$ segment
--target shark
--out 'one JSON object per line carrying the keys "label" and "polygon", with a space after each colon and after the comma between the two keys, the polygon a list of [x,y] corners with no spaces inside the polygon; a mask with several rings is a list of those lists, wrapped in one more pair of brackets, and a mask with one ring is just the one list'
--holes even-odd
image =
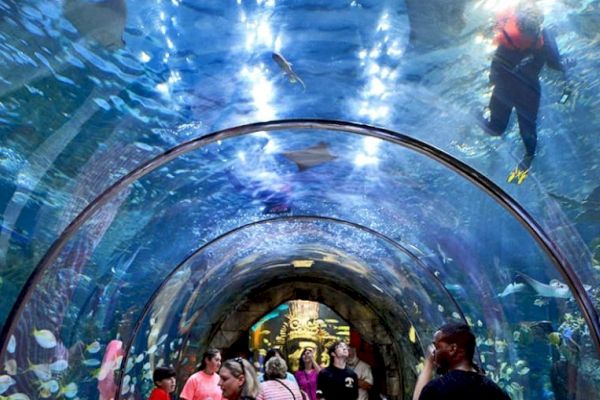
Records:
{"label": "shark", "polygon": [[302,80],[292,68],[292,63],[286,60],[284,56],[278,52],[273,52],[272,55],[273,60],[274,60],[285,74],[291,83],[299,82],[305,90],[307,88]]}
{"label": "shark", "polygon": [[317,145],[300,150],[286,152],[282,153],[284,157],[295,163],[297,165],[299,172],[306,170],[331,161],[336,159],[337,157],[330,152],[329,145],[324,142],[319,142]]}

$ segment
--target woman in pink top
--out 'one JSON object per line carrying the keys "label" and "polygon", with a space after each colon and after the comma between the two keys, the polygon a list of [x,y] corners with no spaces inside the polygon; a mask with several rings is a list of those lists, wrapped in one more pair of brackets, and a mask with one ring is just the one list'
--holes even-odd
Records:
{"label": "woman in pink top", "polygon": [[221,355],[218,349],[208,349],[203,355],[202,362],[199,371],[192,375],[186,382],[180,395],[180,399],[187,400],[222,400],[222,392],[219,383],[220,379],[218,373],[221,366]]}
{"label": "woman in pink top", "polygon": [[312,348],[305,348],[301,354],[299,368],[295,373],[295,377],[301,390],[302,390],[309,396],[309,400],[316,400],[317,378],[320,368],[316,361],[314,359],[314,352]]}

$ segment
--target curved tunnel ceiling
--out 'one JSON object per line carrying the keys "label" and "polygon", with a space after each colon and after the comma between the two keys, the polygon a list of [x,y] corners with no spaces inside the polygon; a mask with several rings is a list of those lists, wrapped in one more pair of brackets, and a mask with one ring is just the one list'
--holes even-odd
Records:
{"label": "curved tunnel ceiling", "polygon": [[[520,140],[514,132],[501,139],[487,138],[476,128],[470,110],[482,109],[487,101],[487,73],[491,45],[486,33],[498,3],[491,1],[457,1],[440,4],[409,1],[297,2],[273,1],[202,2],[68,1],[60,7],[48,1],[0,2],[4,16],[0,28],[5,44],[1,47],[0,112],[3,133],[0,148],[2,223],[0,235],[2,350],[6,360],[17,364],[13,388],[30,387],[25,356],[41,365],[60,355],[58,348],[99,339],[103,347],[115,336],[142,347],[150,342],[133,321],[149,324],[142,311],[178,283],[175,266],[222,235],[281,214],[286,219],[310,215],[365,227],[409,249],[419,260],[397,254],[409,275],[425,265],[444,286],[417,292],[414,303],[428,315],[429,325],[404,316],[426,338],[452,307],[442,301],[451,295],[483,341],[489,366],[526,360],[534,370],[536,356],[526,354],[516,339],[517,327],[541,310],[565,343],[574,337],[586,351],[586,364],[597,365],[592,349],[597,342],[598,222],[593,218],[597,211],[598,153],[592,133],[597,128],[598,44],[594,39],[600,25],[593,23],[598,1],[540,2],[564,54],[579,61],[570,74],[575,98],[564,107],[553,102],[560,94],[559,78],[551,74],[543,75],[544,94],[539,123],[540,147],[530,178],[521,186],[505,184],[506,175],[521,153]],[[465,179],[425,157],[383,140],[324,130],[267,130],[213,142],[188,154],[167,153],[165,160],[175,158],[154,171],[137,169],[135,179],[116,188],[109,203],[92,202],[118,179],[166,150],[219,129],[256,121],[301,117],[334,118],[375,124],[407,133],[403,144],[431,155],[439,147],[442,162],[463,166],[460,173],[480,186],[495,183],[515,199],[491,191],[493,198],[520,211],[512,215]],[[530,277],[553,292],[534,301],[522,294],[503,295],[517,275]],[[380,260],[369,254],[377,241],[366,241],[360,264],[374,274]],[[95,385],[76,373],[82,360],[72,359],[69,370],[80,383],[79,393],[94,393]],[[297,77],[283,74],[272,57],[274,50],[292,62]],[[38,346],[39,329],[47,329],[60,343],[51,350]],[[335,254],[361,235],[352,230],[340,234],[338,245],[326,249]],[[536,379],[514,373],[506,381],[537,388]],[[91,203],[82,227],[68,224]],[[306,248],[290,246],[289,259],[305,256]],[[177,340],[176,326],[169,325],[168,340]],[[276,257],[251,266],[279,265]],[[387,300],[407,305],[412,300],[390,296]],[[525,229],[513,217],[529,219],[534,218]],[[581,388],[594,379],[582,373]],[[221,264],[229,252],[243,249],[223,249]],[[390,284],[383,292],[393,293],[398,286]],[[343,262],[327,264],[333,269],[347,265]],[[427,309],[427,297],[436,298]]]}
{"label": "curved tunnel ceiling", "polygon": [[[450,306],[458,302],[483,330],[493,330],[496,340],[509,341],[514,299],[499,303],[496,297],[514,274],[557,276],[550,261],[543,271],[539,265],[545,250],[574,286],[582,286],[570,265],[559,264],[564,259],[538,226],[520,227],[514,216],[529,224],[536,224],[500,189],[470,168],[427,145],[392,132],[358,125],[321,121],[285,121],[236,128],[192,141],[168,152],[126,176],[88,207],[70,226],[43,259],[19,302],[22,308],[13,316],[18,322],[14,336],[23,338],[39,324],[60,326],[72,344],[80,341],[84,343],[110,329],[114,337],[128,338],[127,350],[143,347],[155,348],[157,339],[187,334],[199,312],[210,321],[218,316],[206,310],[223,310],[222,302],[235,302],[244,291],[237,289],[229,296],[227,283],[274,279],[297,258],[324,262],[316,272],[325,278],[343,277],[349,287],[372,287],[362,295],[385,311],[381,317],[387,321],[402,321],[426,336],[443,320],[462,317],[462,309]],[[323,179],[310,175],[319,165],[300,171],[285,172],[284,162],[300,142],[304,146],[313,142],[327,153],[325,164],[341,169]],[[101,255],[105,247],[119,246],[124,233],[145,244],[115,266]],[[530,258],[536,262],[535,270],[497,268],[512,256],[513,243],[495,243],[489,238],[504,233],[521,246],[520,259]],[[267,208],[274,198],[291,209],[282,211],[292,216],[252,225],[276,211]],[[488,191],[488,195],[455,173],[424,156],[413,153],[396,145],[404,144],[450,166]],[[210,244],[175,271],[168,272],[173,259],[183,259],[198,242]],[[254,171],[242,190],[238,190],[248,166],[270,165],[266,178]],[[356,162],[356,152],[377,151],[376,168]],[[387,237],[386,243],[406,243],[392,248],[406,260],[377,249],[377,239]],[[230,196],[248,197],[253,214],[239,215],[241,203]],[[139,221],[140,208],[167,210],[146,221]],[[21,348],[21,354],[34,359],[41,356],[35,344]],[[496,230],[482,225],[481,215],[495,215]],[[578,313],[572,301],[555,305],[564,312]],[[575,297],[581,304],[592,304],[583,287]],[[302,226],[310,210],[318,212],[314,225]],[[175,170],[186,177],[169,181],[163,175]],[[285,185],[274,179],[272,171],[282,171],[287,178]],[[495,245],[497,250],[486,255],[476,248],[483,242],[488,250]],[[112,307],[97,305],[105,291]],[[227,152],[244,149],[244,156],[232,159]],[[460,202],[467,197],[480,207],[476,214],[472,206]],[[378,205],[379,219],[369,213],[373,203]],[[139,257],[146,247],[152,249],[153,257]],[[210,333],[199,326],[196,341]],[[276,154],[264,150],[267,146],[282,146]],[[330,234],[318,227],[333,222]],[[356,175],[370,186],[356,186]],[[425,254],[423,249],[436,247],[437,253]],[[217,222],[223,230],[223,239],[218,239]],[[185,169],[164,167],[177,162]],[[344,227],[369,227],[345,232]],[[345,201],[360,194],[362,201]],[[167,220],[176,231],[165,230]],[[202,166],[209,159],[210,173]],[[498,270],[485,269],[484,265],[494,265]],[[176,208],[185,203],[185,214]],[[408,246],[415,249],[413,254],[405,251]],[[476,297],[480,303],[467,302]],[[305,160],[313,160],[314,151]],[[502,203],[512,214],[497,204]]]}

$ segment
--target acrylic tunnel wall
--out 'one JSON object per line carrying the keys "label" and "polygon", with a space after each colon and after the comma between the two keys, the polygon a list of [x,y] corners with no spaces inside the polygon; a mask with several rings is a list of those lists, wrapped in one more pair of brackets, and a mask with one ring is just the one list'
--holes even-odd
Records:
{"label": "acrylic tunnel wall", "polygon": [[[290,301],[295,294],[329,305],[374,345],[386,343],[398,375],[397,386],[388,385],[388,398],[409,399],[433,331],[446,321],[468,321],[477,336],[477,362],[514,399],[590,399],[600,390],[598,328],[599,297],[598,148],[593,132],[598,131],[598,1],[540,1],[546,26],[554,28],[562,55],[578,61],[569,71],[570,92],[562,91],[562,77],[547,70],[542,74],[538,153],[526,179],[518,185],[505,179],[523,153],[516,120],[504,137],[489,137],[479,128],[471,110],[484,108],[489,100],[488,70],[493,48],[493,19],[502,2],[484,1],[230,1],[22,1],[0,1],[0,171],[1,230],[0,235],[0,398],[143,399],[152,387],[150,372],[158,365],[171,365],[180,370],[200,344],[213,343],[219,330],[240,307],[273,290],[273,301]],[[361,323],[361,314],[378,319],[382,331],[376,335]]]}

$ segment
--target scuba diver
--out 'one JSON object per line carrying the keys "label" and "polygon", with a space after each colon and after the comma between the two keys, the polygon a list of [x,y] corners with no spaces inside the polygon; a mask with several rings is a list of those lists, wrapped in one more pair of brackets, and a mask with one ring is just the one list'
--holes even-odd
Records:
{"label": "scuba diver", "polygon": [[540,102],[541,89],[539,79],[539,75],[545,63],[553,69],[566,73],[566,65],[562,61],[554,38],[547,30],[542,28],[543,14],[536,6],[528,5],[508,12],[499,18],[495,40],[498,46],[493,57],[490,69],[490,81],[494,86],[489,105],[490,119],[484,121],[484,129],[489,135],[500,136],[506,131],[512,109],[516,109],[520,134],[525,147],[525,156],[509,175],[507,181],[521,184],[527,175],[535,154],[537,142],[537,119]]}

